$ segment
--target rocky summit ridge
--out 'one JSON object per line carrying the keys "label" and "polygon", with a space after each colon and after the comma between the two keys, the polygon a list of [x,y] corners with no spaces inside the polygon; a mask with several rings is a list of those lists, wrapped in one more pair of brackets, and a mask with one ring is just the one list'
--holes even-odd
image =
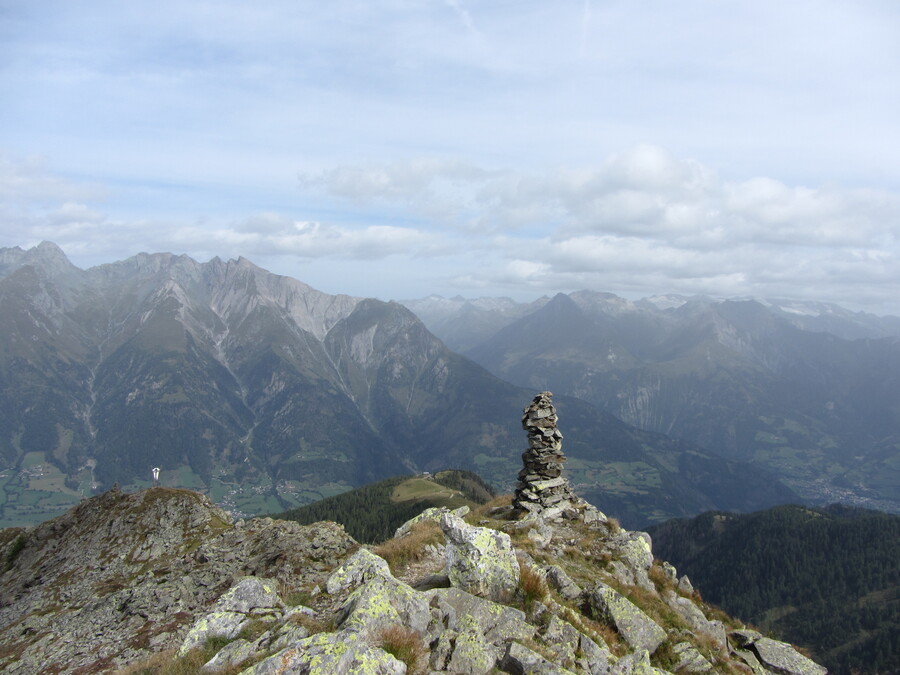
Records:
{"label": "rocky summit ridge", "polygon": [[115,489],[83,502],[61,517],[27,529],[0,530],[0,668],[7,673],[241,673],[245,675],[362,673],[401,675],[405,673],[652,675],[691,673],[823,675],[826,671],[788,644],[765,637],[703,602],[688,580],[667,563],[654,559],[649,534],[623,530],[617,522],[577,497],[564,508],[535,502],[524,512],[507,495],[474,510],[430,508],[398,529],[395,537],[375,547],[362,547],[334,523],[324,522],[306,526],[267,518],[235,521],[199,493],[156,487],[130,494]]}

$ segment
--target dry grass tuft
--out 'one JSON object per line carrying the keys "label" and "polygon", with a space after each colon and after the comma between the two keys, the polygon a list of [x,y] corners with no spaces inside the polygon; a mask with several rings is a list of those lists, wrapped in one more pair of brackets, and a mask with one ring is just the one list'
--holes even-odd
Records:
{"label": "dry grass tuft", "polygon": [[419,675],[424,672],[428,662],[428,653],[421,636],[418,632],[398,624],[395,624],[379,632],[377,640],[380,647],[385,651],[407,665],[408,675]]}
{"label": "dry grass tuft", "polygon": [[507,507],[511,506],[513,498],[512,494],[508,494],[498,496],[472,510],[464,519],[472,525],[481,519],[490,518],[489,512],[497,508]]}
{"label": "dry grass tuft", "polygon": [[415,525],[407,536],[388,540],[372,550],[387,561],[393,574],[400,574],[410,562],[417,562],[423,558],[425,546],[445,543],[444,537],[439,525],[433,521],[423,521]]}
{"label": "dry grass tuft", "polygon": [[333,632],[336,628],[334,620],[328,620],[302,613],[295,613],[290,616],[288,620],[293,623],[303,626],[309,631],[310,635],[327,632]]}
{"label": "dry grass tuft", "polygon": [[518,558],[519,568],[520,568],[519,591],[525,606],[526,611],[530,610],[536,602],[544,600],[551,592],[544,576],[528,564],[524,563],[522,558]]}
{"label": "dry grass tuft", "polygon": [[[198,675],[201,671],[202,666],[215,656],[221,648],[232,640],[222,638],[212,638],[202,647],[194,649],[181,658],[176,657],[176,648],[157,653],[145,659],[115,671],[113,675]],[[245,668],[239,665],[227,669],[216,671],[221,675],[235,675]]]}
{"label": "dry grass tuft", "polygon": [[676,584],[662,567],[662,563],[658,560],[654,560],[653,564],[648,571],[649,578],[653,582],[659,593],[668,590],[677,591]]}
{"label": "dry grass tuft", "polygon": [[620,658],[630,651],[623,639],[613,626],[603,621],[596,620],[568,606],[563,605],[560,617],[599,644],[605,644],[613,654]]}

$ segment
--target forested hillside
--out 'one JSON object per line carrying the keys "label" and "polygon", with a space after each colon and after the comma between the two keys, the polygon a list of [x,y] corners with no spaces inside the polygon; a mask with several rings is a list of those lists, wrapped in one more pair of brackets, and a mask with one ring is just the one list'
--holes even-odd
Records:
{"label": "forested hillside", "polygon": [[398,526],[432,506],[444,506],[454,508],[465,505],[473,506],[484,503],[493,497],[493,490],[476,474],[468,471],[446,470],[433,475],[419,476],[399,476],[368,485],[272,516],[277,519],[292,520],[304,525],[324,520],[334,521],[344,525],[346,531],[358,541],[366,543],[380,542],[391,537]]}
{"label": "forested hillside", "polygon": [[707,513],[692,519],[676,519],[650,529],[656,555],[675,564],[679,571],[688,574],[707,600],[720,605],[730,613],[790,641],[807,646],[831,673],[900,673],[900,516],[834,505],[823,509],[783,506],[751,514]]}

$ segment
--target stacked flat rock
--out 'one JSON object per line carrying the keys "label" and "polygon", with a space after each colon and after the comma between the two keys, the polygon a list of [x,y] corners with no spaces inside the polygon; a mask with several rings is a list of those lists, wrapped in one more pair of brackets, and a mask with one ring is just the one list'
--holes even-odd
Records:
{"label": "stacked flat rock", "polygon": [[565,456],[562,451],[562,435],[557,426],[558,417],[552,403],[552,392],[541,392],[524,410],[522,424],[528,435],[529,447],[522,455],[524,466],[518,475],[519,483],[515,493],[514,507],[537,514],[553,508],[553,516],[582,502],[574,493],[567,479],[561,476]]}

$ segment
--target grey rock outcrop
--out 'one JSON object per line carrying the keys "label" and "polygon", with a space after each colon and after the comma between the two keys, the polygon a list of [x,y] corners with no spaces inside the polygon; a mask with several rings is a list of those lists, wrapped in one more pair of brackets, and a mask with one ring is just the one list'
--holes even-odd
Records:
{"label": "grey rock outcrop", "polygon": [[475,595],[494,600],[508,600],[517,588],[520,574],[519,565],[508,534],[488,528],[471,526],[451,513],[445,513],[441,520],[441,527],[447,539],[446,556],[447,573],[452,585]]}
{"label": "grey rock outcrop", "polygon": [[382,558],[372,553],[365,548],[361,548],[337,568],[328,578],[325,586],[328,593],[334,595],[345,589],[353,588],[376,577],[390,577],[391,573],[387,562]]}
{"label": "grey rock outcrop", "polygon": [[422,522],[432,522],[439,523],[445,513],[451,513],[460,518],[464,517],[470,510],[468,506],[463,506],[452,510],[445,507],[431,507],[426,509],[420,514],[412,518],[399,527],[395,530],[394,538],[401,538],[408,535],[412,530],[414,526]]}
{"label": "grey rock outcrop", "polygon": [[362,638],[353,634],[333,633],[321,633],[298,641],[294,646],[288,647],[243,671],[241,675],[290,675],[296,673],[310,675],[327,675],[341,673],[356,673],[370,675],[407,675],[407,666],[380,648],[371,646]]}
{"label": "grey rock outcrop", "polygon": [[561,667],[532,650],[516,642],[512,642],[508,645],[506,653],[502,659],[501,666],[507,672],[516,675],[576,675],[571,671]]}
{"label": "grey rock outcrop", "polygon": [[601,582],[591,592],[589,599],[590,604],[597,616],[611,623],[633,649],[645,649],[652,654],[666,638],[666,632],[645,613],[626,598],[612,588]]}
{"label": "grey rock outcrop", "polygon": [[[22,548],[10,568],[0,576],[0,671],[14,675],[42,672],[67,673],[101,663],[108,669],[137,661],[157,651],[179,648],[197,618],[208,616],[215,602],[240,579],[251,575],[275,580],[296,588],[323,583],[330,569],[358,545],[334,522],[306,526],[268,519],[235,522],[200,493],[166,488],[153,488],[134,493],[113,490],[84,501],[61,517],[22,532]],[[217,630],[232,636],[247,619],[269,613],[278,608],[263,601],[256,612],[241,612],[240,593],[231,609],[224,609]]]}
{"label": "grey rock outcrop", "polygon": [[826,669],[798,652],[789,644],[768,638],[753,630],[745,629],[733,631],[729,635],[735,645],[737,653],[743,652],[746,661],[752,666],[758,664],[766,671],[780,675],[825,675]]}

